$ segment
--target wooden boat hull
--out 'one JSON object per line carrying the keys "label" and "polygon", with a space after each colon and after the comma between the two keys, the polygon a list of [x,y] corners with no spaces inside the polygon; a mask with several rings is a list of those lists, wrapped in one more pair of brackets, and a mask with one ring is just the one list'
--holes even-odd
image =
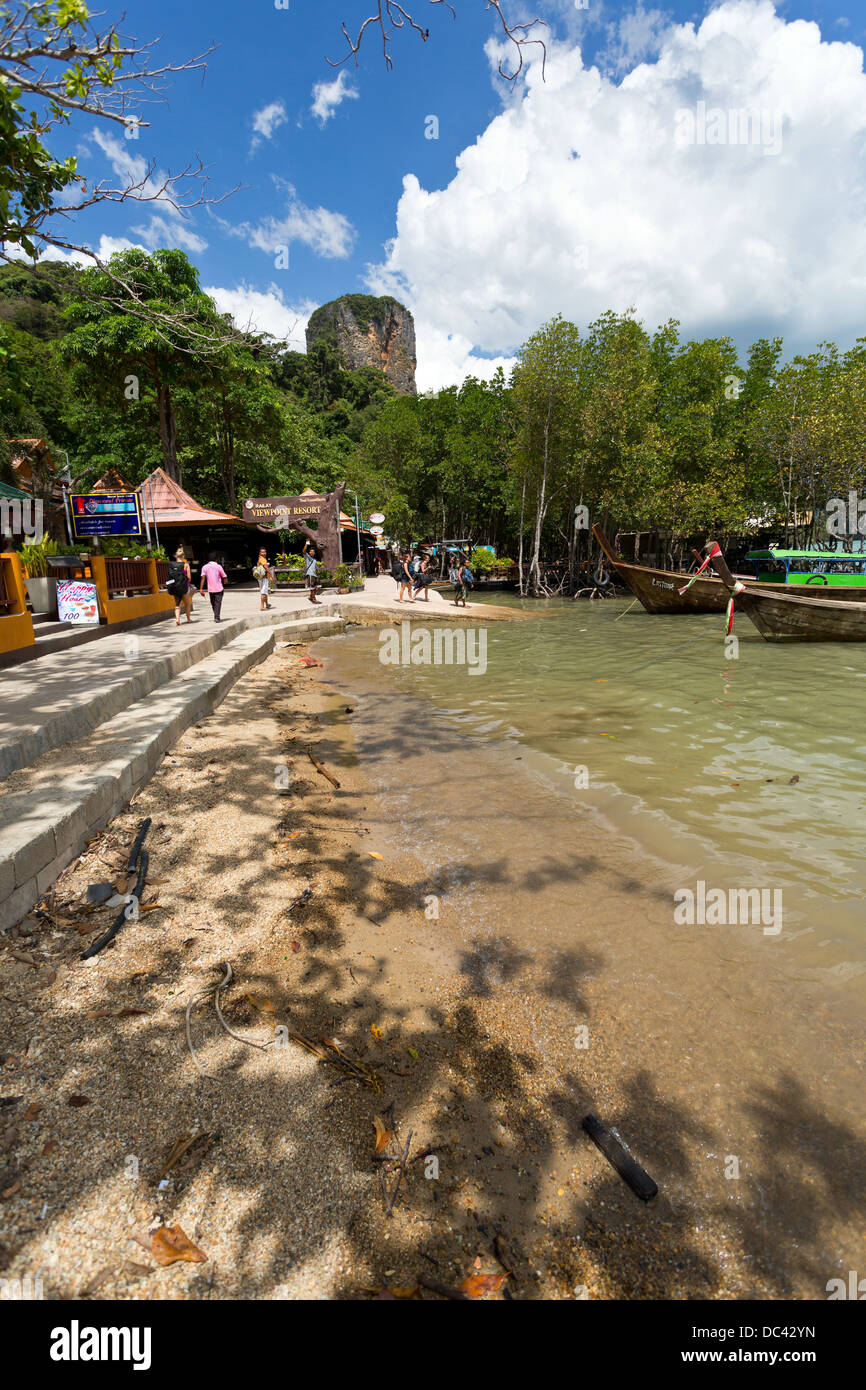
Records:
{"label": "wooden boat hull", "polygon": [[734,611],[743,610],[766,641],[866,641],[866,602],[844,601],[819,597],[793,595],[788,592],[768,594],[765,590],[758,591],[754,585],[735,595]]}
{"label": "wooden boat hull", "polygon": [[729,595],[721,580],[700,576],[684,594],[678,593],[688,582],[690,576],[674,571],[660,570],[611,560],[618,574],[648,613],[657,614],[722,612],[726,609]]}
{"label": "wooden boat hull", "polygon": [[[689,583],[690,575],[621,561],[615,555],[605,534],[600,527],[594,527],[594,533],[609,562],[646,610],[652,614],[697,613],[724,612],[727,606],[730,592],[721,579],[706,573],[698,577],[685,593],[678,592]],[[862,586],[829,586],[817,583],[795,587],[798,598],[808,588],[807,602],[858,602],[866,605],[866,589]],[[771,597],[779,595],[786,598],[791,592],[791,587],[773,583],[764,583],[738,576],[749,592],[758,592]]]}

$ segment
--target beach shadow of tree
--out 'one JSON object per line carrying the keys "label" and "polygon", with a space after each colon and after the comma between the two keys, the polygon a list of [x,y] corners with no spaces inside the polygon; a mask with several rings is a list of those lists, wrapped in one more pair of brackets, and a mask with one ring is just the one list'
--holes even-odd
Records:
{"label": "beach shadow of tree", "polygon": [[[527,1017],[532,990],[545,999],[560,1038],[591,1016],[586,984],[607,965],[602,953],[577,938],[570,949],[518,946],[505,931],[472,935],[456,953],[452,985],[423,1008],[410,1008],[393,988],[385,949],[354,957],[352,921],[364,916],[398,941],[434,884],[468,881],[535,893],[553,881],[604,880],[608,870],[592,857],[567,854],[515,879],[502,856],[456,858],[407,884],[358,851],[334,847],[332,810],[344,825],[370,819],[371,797],[343,789],[335,801],[314,774],[298,794],[301,831],[292,863],[274,861],[275,826],[290,823],[273,781],[274,751],[239,736],[226,754],[248,768],[244,785],[229,791],[204,757],[195,777],[172,788],[169,811],[154,818],[154,867],[170,856],[174,875],[194,853],[215,884],[232,869],[233,888],[194,905],[204,918],[238,923],[230,954],[235,980],[221,1002],[229,1026],[264,1052],[225,1037],[208,996],[191,1013],[191,1036],[209,1080],[196,1073],[185,1041],[183,1003],[222,971],[193,974],[183,929],[154,935],[145,978],[124,978],[122,934],[103,973],[92,976],[92,1012],[108,1006],[112,1017],[93,1020],[84,1039],[61,998],[51,1003],[59,1043],[44,1063],[58,1096],[92,1092],[92,1107],[50,1111],[70,1176],[65,1200],[82,1206],[111,1185],[130,1150],[141,1162],[140,1190],[169,1225],[192,1191],[208,1245],[208,1211],[215,1202],[232,1226],[231,1259],[120,1285],[124,1297],[270,1297],[283,1286],[293,1296],[365,1297],[364,1289],[415,1284],[421,1272],[452,1288],[470,1273],[477,1255],[494,1270],[493,1243],[499,1237],[514,1273],[505,1286],[511,1297],[530,1298],[554,1286],[561,1297],[704,1298],[725,1286],[725,1261],[734,1249],[780,1297],[798,1274],[825,1285],[819,1250],[822,1216],[831,1206],[853,1222],[859,1209],[849,1174],[861,1172],[866,1152],[853,1130],[826,1121],[791,1078],[772,1080],[741,1117],[760,1139],[760,1155],[741,1206],[716,1203],[712,1210],[730,1248],[707,1249],[700,1230],[708,1202],[702,1155],[724,1143],[697,1108],[665,1097],[663,1080],[642,1067],[624,1068],[606,1092],[593,1056],[568,1065],[552,1087],[542,1045],[504,1038],[497,1009]],[[642,1205],[592,1146],[580,1125],[589,1110],[616,1128],[660,1186],[658,1199]],[[210,793],[226,810],[253,802],[268,807],[267,827],[243,845],[195,839],[195,812]],[[196,1127],[222,1137],[183,1186],[159,1192],[157,1182],[171,1139]],[[345,1057],[379,1075],[379,1091],[304,1052],[287,1034],[336,1038]],[[349,763],[333,712],[294,734],[297,774],[305,740],[317,727],[316,753],[340,774]],[[129,1100],[124,1138],[105,1133],[99,1110],[100,1078],[109,1067]],[[550,1172],[561,1171],[563,1155],[579,1159],[584,1178],[552,1203]],[[822,1201],[808,1178],[788,1179],[778,1156],[798,1160],[805,1144]],[[305,1275],[325,1250],[333,1250],[325,1288],[310,1289]],[[416,1127],[392,1216],[386,1213],[410,1127]],[[376,1114],[394,1131],[383,1156],[374,1152]],[[39,1149],[25,1149],[23,1175],[40,1173]],[[111,1258],[129,1257],[128,1232],[118,1230]],[[118,1003],[148,1007],[146,1014],[119,1018]],[[61,1297],[80,1292],[70,1267]],[[277,913],[270,892],[276,875],[281,886]],[[264,932],[252,930],[259,914],[269,915]],[[302,882],[312,885],[311,897],[298,900]],[[273,1005],[265,1017],[250,997]],[[52,1229],[49,1211],[39,1239]]]}

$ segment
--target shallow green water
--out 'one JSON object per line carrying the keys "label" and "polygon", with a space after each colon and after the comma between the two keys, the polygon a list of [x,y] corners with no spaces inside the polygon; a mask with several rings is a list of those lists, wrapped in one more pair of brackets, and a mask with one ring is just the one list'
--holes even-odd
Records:
{"label": "shallow green water", "polygon": [[[866,646],[771,645],[762,641],[743,614],[734,621],[740,655],[725,659],[722,616],[651,617],[625,600],[529,605],[540,621],[487,624],[487,670],[475,675],[454,666],[376,666],[376,680],[426,700],[433,729],[440,719],[474,739],[520,745],[528,767],[545,776],[553,794],[581,799],[661,862],[688,865],[709,884],[779,887],[784,895],[785,937],[789,943],[801,936],[804,962],[842,981],[866,972],[866,935],[860,894],[866,868],[863,701],[866,697]],[[372,666],[379,635],[367,632],[348,638],[337,667]],[[495,602],[520,605],[522,600],[496,595]]]}

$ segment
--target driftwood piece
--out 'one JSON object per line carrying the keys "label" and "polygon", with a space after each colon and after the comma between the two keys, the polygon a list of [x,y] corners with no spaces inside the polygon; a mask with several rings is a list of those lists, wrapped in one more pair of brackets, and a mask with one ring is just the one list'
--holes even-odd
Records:
{"label": "driftwood piece", "polygon": [[340,783],[322,764],[314,755],[310,749],[307,749],[307,755],[317,771],[331,783],[335,789],[340,789]]}

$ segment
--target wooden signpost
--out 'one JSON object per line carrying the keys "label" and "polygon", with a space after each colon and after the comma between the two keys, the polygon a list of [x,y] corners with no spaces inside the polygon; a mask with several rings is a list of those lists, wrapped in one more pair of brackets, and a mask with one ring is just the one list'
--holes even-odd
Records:
{"label": "wooden signpost", "polygon": [[[308,494],[303,496],[245,500],[243,510],[243,520],[263,527],[278,530],[292,529],[300,532],[315,545],[320,554],[323,565],[330,570],[336,569],[341,562],[340,539],[340,514],[346,483],[341,483],[333,492],[326,494]],[[313,529],[309,523],[313,520],[317,521],[317,528]]]}

